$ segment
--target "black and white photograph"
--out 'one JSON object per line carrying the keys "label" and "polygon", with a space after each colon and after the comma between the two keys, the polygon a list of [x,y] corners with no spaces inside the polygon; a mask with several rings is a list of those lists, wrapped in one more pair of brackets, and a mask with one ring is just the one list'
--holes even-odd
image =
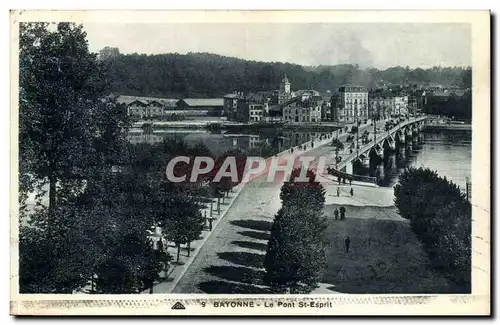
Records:
{"label": "black and white photograph", "polygon": [[12,11],[11,16],[12,49],[11,116],[11,192],[11,261],[11,299],[20,301],[15,313],[51,313],[58,305],[25,305],[29,301],[99,301],[103,299],[170,299],[162,313],[339,314],[338,302],[355,304],[362,297],[414,297],[414,304],[433,315],[433,299],[447,298],[449,314],[489,314],[490,241],[490,100],[489,11],[442,12],[380,12],[380,19],[373,13],[323,12],[324,16],[282,12],[264,12],[178,13],[143,13],[140,19],[104,19],[108,13],[73,15]]}

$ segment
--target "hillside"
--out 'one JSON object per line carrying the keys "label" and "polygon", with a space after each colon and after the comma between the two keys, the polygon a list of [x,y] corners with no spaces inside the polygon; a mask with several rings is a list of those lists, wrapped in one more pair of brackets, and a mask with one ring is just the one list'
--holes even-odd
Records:
{"label": "hillside", "polygon": [[343,84],[350,83],[360,84],[369,87],[374,87],[382,81],[396,83],[400,83],[406,80],[410,83],[429,82],[451,85],[470,87],[471,71],[460,68],[452,68],[412,69],[400,67],[390,68],[385,70],[371,69],[360,70],[356,65],[345,65],[306,67],[290,63],[264,62],[252,61],[206,53],[189,53],[184,55],[176,54],[147,55],[143,54],[120,54],[106,60],[108,75],[115,93],[144,96],[173,97],[177,98],[188,97],[219,97],[234,90],[245,91],[253,91],[277,89],[285,72],[292,83],[292,89],[308,89],[312,88],[322,92],[329,90],[334,90]]}

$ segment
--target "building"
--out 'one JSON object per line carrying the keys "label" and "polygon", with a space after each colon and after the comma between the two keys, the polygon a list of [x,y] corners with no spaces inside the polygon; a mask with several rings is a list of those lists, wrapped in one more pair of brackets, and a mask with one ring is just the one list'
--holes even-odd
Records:
{"label": "building", "polygon": [[369,119],[369,109],[368,92],[366,88],[362,86],[352,85],[346,85],[339,88],[338,95],[336,96],[332,96],[332,101],[331,103],[333,119],[335,121],[352,123],[359,119]]}
{"label": "building", "polygon": [[308,89],[306,90],[299,90],[295,91],[292,93],[292,97],[300,97],[302,101],[303,100],[306,100],[310,98],[316,97],[320,97],[322,95],[317,91],[312,89]]}
{"label": "building", "polygon": [[277,105],[271,105],[273,106],[269,106],[268,112],[268,116],[266,118],[266,122],[282,122],[283,120],[283,112],[281,107]]}
{"label": "building", "polygon": [[223,113],[224,99],[222,98],[194,99],[195,98],[186,98],[178,101],[176,105],[177,109],[181,110],[196,111],[202,113],[199,115],[220,116]]}
{"label": "building", "polygon": [[431,93],[430,93],[426,96],[425,107],[426,113],[437,115],[441,115],[443,110],[442,108],[445,107],[452,97],[450,92],[440,91],[435,91]]}
{"label": "building", "polygon": [[266,97],[261,94],[257,93],[253,93],[239,98],[237,102],[237,107],[235,112],[231,116],[231,120],[233,120],[244,123],[252,123],[268,121],[267,120],[269,109],[269,101]]}
{"label": "building", "polygon": [[116,98],[117,102],[126,105],[128,115],[134,119],[163,119],[167,115],[169,110],[175,109],[175,104],[179,100],[173,99],[150,97],[129,96],[121,95]]}
{"label": "building", "polygon": [[229,119],[234,116],[238,106],[238,100],[242,99],[244,95],[240,92],[233,92],[235,93],[225,95],[223,98],[223,116],[225,116]]}
{"label": "building", "polygon": [[408,115],[408,96],[403,94],[399,94],[394,96],[394,108],[392,112],[393,117],[394,116],[403,116]]}
{"label": "building", "polygon": [[369,103],[370,113],[369,111],[370,118],[377,120],[384,119],[388,119],[391,117],[393,108],[394,100],[394,95],[391,91],[387,90],[378,89],[376,90],[370,91],[369,96]]}
{"label": "building", "polygon": [[289,123],[314,123],[321,122],[321,102],[317,100],[311,99],[306,100],[302,101],[301,97],[295,97],[282,105],[283,121]]}
{"label": "building", "polygon": [[323,100],[323,102],[321,106],[321,117],[322,121],[328,121],[332,120],[331,106],[331,102],[328,100]]}
{"label": "building", "polygon": [[288,101],[293,97],[292,94],[291,89],[291,85],[285,73],[285,75],[280,84],[280,88],[272,93],[271,99],[271,103],[274,104],[281,105]]}
{"label": "building", "polygon": [[409,114],[409,96],[403,93],[389,90],[376,89],[369,92],[369,96],[370,118],[379,119],[387,119],[393,117],[405,115]]}

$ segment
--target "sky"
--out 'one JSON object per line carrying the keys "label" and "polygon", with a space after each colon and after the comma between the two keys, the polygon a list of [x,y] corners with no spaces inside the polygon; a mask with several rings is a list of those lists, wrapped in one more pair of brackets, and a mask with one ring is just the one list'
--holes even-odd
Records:
{"label": "sky", "polygon": [[105,46],[118,47],[121,53],[140,53],[148,54],[206,52],[252,60],[270,62],[287,62],[312,66],[316,65],[357,64],[362,68],[371,67],[382,69],[395,66],[403,66],[427,68],[434,66],[471,66],[471,33],[469,24],[437,23],[358,23],[354,24],[332,23],[225,23],[182,24],[146,23],[123,24],[115,23],[87,23],[83,25],[86,30],[91,51],[97,52]]}

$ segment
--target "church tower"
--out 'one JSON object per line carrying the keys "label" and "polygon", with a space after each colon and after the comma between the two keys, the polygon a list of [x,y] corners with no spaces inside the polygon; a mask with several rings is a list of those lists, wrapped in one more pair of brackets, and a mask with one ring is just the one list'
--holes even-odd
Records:
{"label": "church tower", "polygon": [[290,94],[290,83],[286,75],[286,73],[280,85],[280,93],[286,94]]}

